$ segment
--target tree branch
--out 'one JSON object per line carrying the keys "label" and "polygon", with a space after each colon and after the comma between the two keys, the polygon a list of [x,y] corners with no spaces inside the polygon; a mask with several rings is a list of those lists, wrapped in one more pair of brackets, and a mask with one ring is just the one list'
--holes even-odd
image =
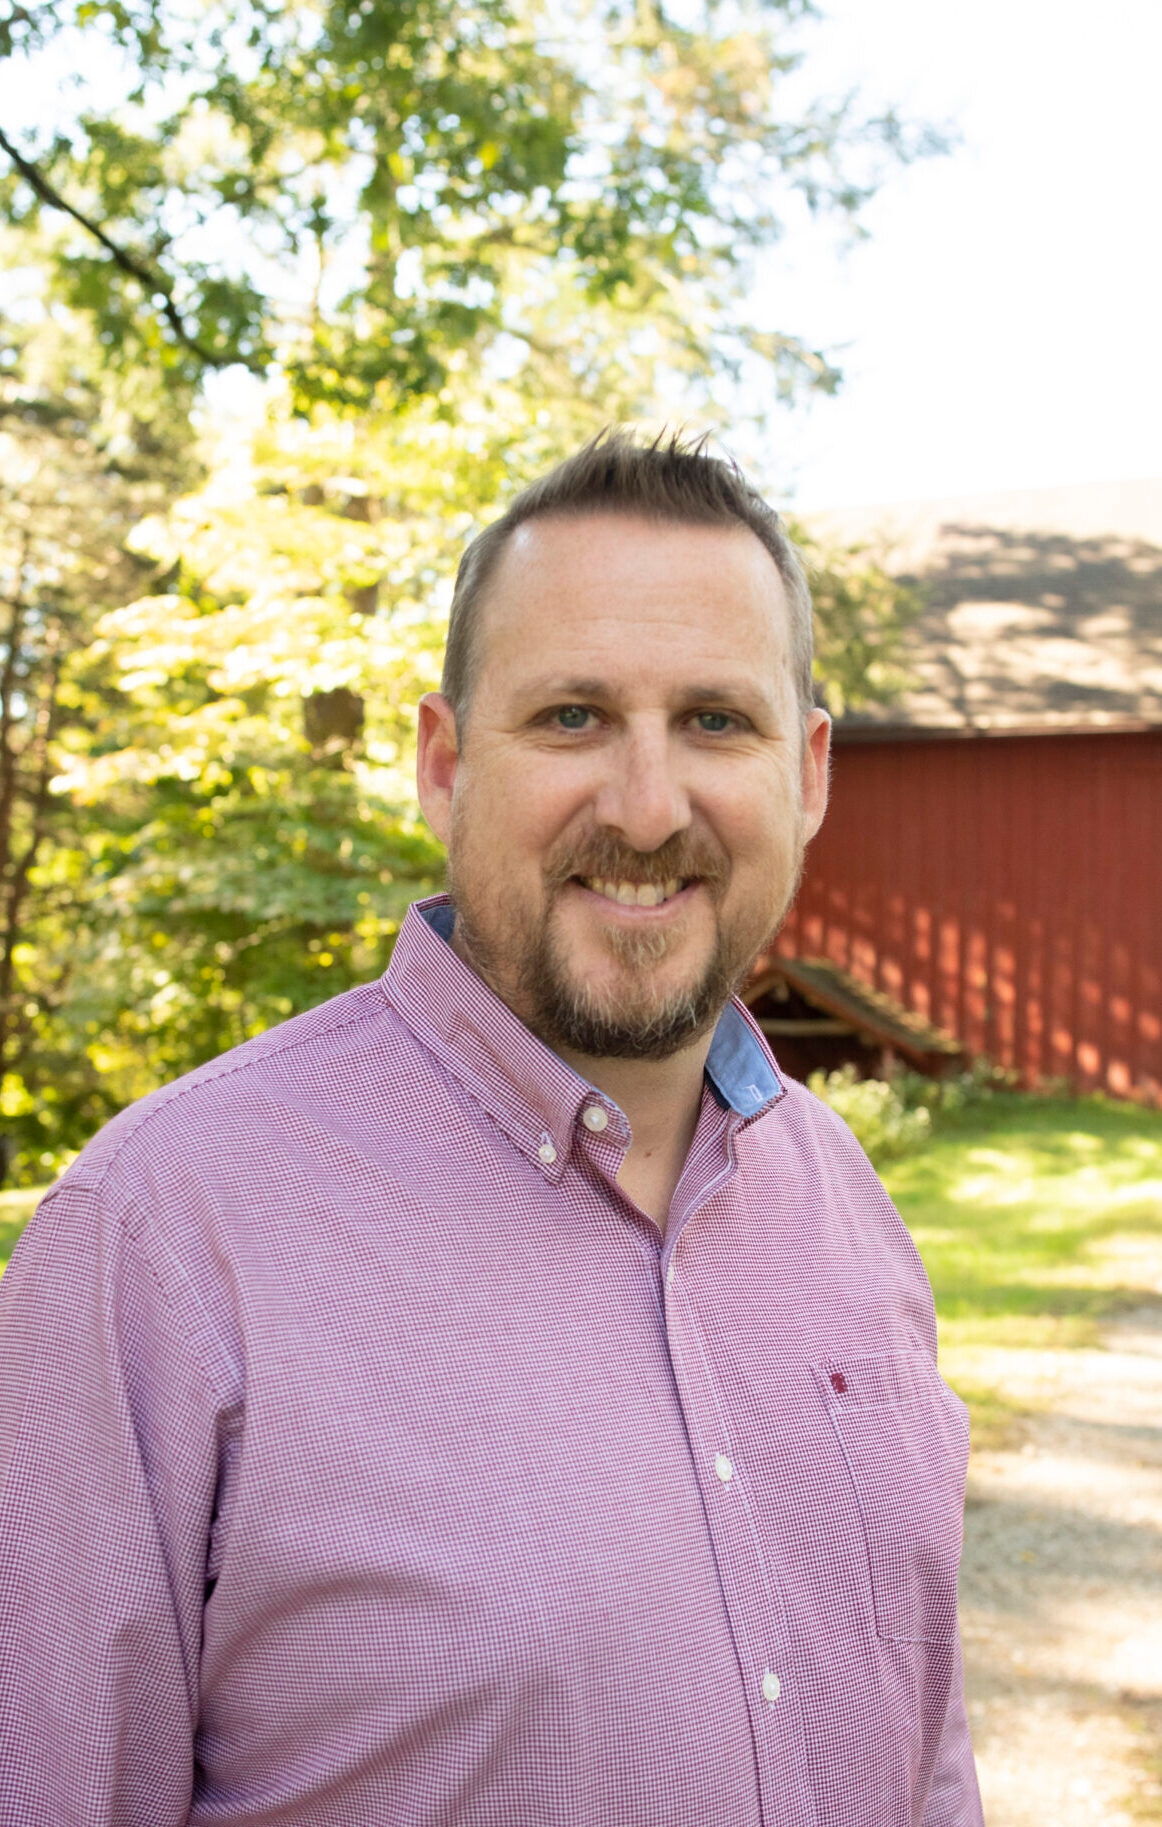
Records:
{"label": "tree branch", "polygon": [[189,331],[171,295],[172,283],[165,274],[150,267],[122,247],[107,234],[101,225],[67,200],[31,161],[24,157],[1,129],[0,146],[41,201],[70,217],[96,239],[119,269],[142,284],[150,297],[160,295],[165,300],[160,312],[180,342],[208,366],[216,368],[239,364],[260,375],[265,371],[261,366],[238,355],[221,355],[210,350]]}

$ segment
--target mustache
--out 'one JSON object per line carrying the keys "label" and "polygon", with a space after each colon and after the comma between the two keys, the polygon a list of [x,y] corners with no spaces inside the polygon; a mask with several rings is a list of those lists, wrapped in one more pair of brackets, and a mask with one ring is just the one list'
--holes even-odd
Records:
{"label": "mustache", "polygon": [[643,853],[624,843],[612,832],[594,831],[563,846],[549,859],[546,873],[551,886],[560,887],[576,876],[614,881],[627,880],[656,887],[676,877],[683,880],[697,879],[712,888],[724,886],[730,872],[725,854],[708,836],[687,832],[675,833],[655,850]]}

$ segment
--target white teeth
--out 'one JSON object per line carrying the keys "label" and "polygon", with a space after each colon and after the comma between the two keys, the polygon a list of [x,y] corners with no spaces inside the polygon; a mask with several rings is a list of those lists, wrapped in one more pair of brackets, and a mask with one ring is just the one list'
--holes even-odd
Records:
{"label": "white teeth", "polygon": [[658,906],[678,892],[681,885],[679,878],[671,878],[661,884],[638,884],[626,881],[615,881],[598,878],[588,878],[585,883],[592,891],[621,905],[651,907]]}

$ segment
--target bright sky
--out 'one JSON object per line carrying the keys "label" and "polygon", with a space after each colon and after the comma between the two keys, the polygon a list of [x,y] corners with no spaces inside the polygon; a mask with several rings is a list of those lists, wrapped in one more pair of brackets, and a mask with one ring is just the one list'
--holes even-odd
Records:
{"label": "bright sky", "polygon": [[1162,105],[1162,4],[1147,0],[822,0],[830,19],[809,33],[811,84],[836,91],[858,81],[870,99],[896,100],[910,115],[955,123],[963,141],[953,155],[895,174],[866,216],[872,238],[841,259],[825,236],[800,241],[771,265],[772,314],[783,326],[836,350],[846,378],[840,395],[785,418],[770,465],[807,508],[1162,475]]}

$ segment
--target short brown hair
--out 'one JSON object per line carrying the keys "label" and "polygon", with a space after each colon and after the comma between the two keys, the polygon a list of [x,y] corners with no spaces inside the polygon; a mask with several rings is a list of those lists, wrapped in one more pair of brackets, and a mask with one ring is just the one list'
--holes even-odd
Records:
{"label": "short brown hair", "polygon": [[690,441],[678,432],[643,442],[625,428],[607,428],[580,450],[518,494],[505,513],[470,542],[459,566],[452,602],[441,689],[451,703],[462,734],[479,660],[475,636],[481,601],[509,539],[518,527],[532,519],[614,512],[664,522],[708,526],[742,525],[752,531],[771,555],[786,588],[791,625],[791,665],[796,692],[804,717],[814,705],[812,662],[812,609],[809,585],[800,559],[777,514],[749,483],[736,464],[707,454],[708,435]]}

